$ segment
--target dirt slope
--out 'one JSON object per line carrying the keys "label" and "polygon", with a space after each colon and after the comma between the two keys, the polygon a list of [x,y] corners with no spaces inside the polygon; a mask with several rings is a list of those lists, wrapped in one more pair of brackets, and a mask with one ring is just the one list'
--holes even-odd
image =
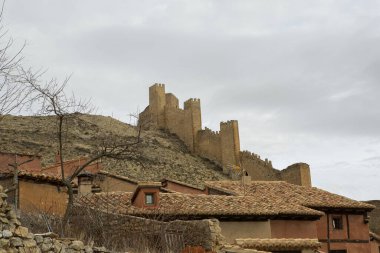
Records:
{"label": "dirt slope", "polygon": [[[158,130],[142,131],[142,138],[143,142],[137,150],[141,163],[128,161],[103,160],[104,169],[117,174],[127,176],[139,180],[158,180],[167,177],[201,186],[204,180],[215,180],[228,179],[222,173],[220,168],[211,162],[190,153],[182,142],[174,135]],[[4,120],[0,122],[0,151],[37,154],[43,155],[43,163],[45,166],[53,163],[55,155],[57,151],[56,132],[57,126],[55,118],[51,116],[6,116]],[[67,141],[64,148],[66,156],[65,160],[90,153],[96,143],[96,137],[101,133],[111,133],[121,138],[136,135],[136,129],[132,126],[109,117],[94,115],[78,115],[66,123],[67,132],[65,135]]]}

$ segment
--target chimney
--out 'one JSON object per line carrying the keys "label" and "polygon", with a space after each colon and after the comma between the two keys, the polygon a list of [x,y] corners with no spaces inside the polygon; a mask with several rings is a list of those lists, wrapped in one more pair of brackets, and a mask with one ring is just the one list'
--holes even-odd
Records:
{"label": "chimney", "polygon": [[244,173],[241,179],[242,180],[242,184],[247,185],[245,184],[250,184],[251,182],[251,175],[250,177],[246,171],[244,171]]}
{"label": "chimney", "polygon": [[90,194],[92,193],[93,178],[93,174],[89,172],[85,171],[84,171],[77,176],[78,180],[78,195],[80,196]]}

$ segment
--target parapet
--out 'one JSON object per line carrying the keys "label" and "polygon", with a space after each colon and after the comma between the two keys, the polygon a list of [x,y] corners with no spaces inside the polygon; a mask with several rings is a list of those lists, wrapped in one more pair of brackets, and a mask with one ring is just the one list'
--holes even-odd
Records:
{"label": "parapet", "polygon": [[220,130],[227,129],[227,128],[231,128],[238,127],[238,121],[236,120],[231,120],[224,122],[220,122]]}
{"label": "parapet", "polygon": [[188,99],[188,100],[184,102],[184,110],[187,110],[191,108],[200,108],[200,99],[198,98],[192,98]]}
{"label": "parapet", "polygon": [[273,168],[272,163],[272,161],[267,158],[264,160],[261,159],[260,155],[254,153],[246,150],[245,150],[241,152],[241,156],[244,160],[244,158],[251,159],[255,160],[257,163],[260,163],[264,165],[265,166],[270,166],[268,167]]}
{"label": "parapet", "polygon": [[156,83],[154,84],[148,88],[164,88],[165,90],[165,84],[160,83]]}
{"label": "parapet", "polygon": [[289,166],[285,169],[281,171],[281,177],[283,180],[293,184],[310,187],[312,186],[311,179],[310,168],[308,164],[304,163],[296,163]]}
{"label": "parapet", "polygon": [[165,95],[166,105],[167,107],[174,108],[179,108],[179,101],[178,99],[174,94],[170,93],[166,93]]}

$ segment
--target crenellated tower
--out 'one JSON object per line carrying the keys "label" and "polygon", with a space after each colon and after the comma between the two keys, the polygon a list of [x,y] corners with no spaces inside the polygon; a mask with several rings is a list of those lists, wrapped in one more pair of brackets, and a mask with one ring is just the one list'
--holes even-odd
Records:
{"label": "crenellated tower", "polygon": [[220,123],[220,128],[221,150],[222,164],[224,173],[228,174],[231,170],[235,170],[240,168],[240,143],[239,136],[238,123],[235,119],[230,121]]}
{"label": "crenellated tower", "polygon": [[188,140],[186,141],[191,151],[195,152],[197,143],[197,138],[196,138],[198,131],[200,131],[202,127],[201,124],[201,112],[200,99],[193,99],[193,98],[184,102],[185,119],[187,122],[185,125],[185,131],[187,132],[187,136]]}
{"label": "crenellated tower", "polygon": [[156,125],[160,128],[165,128],[165,115],[164,117],[165,111],[166,100],[165,89],[165,85],[156,83],[157,84],[155,84],[149,88],[149,110],[151,123],[155,124]]}
{"label": "crenellated tower", "polygon": [[303,163],[294,164],[281,171],[273,168],[272,163],[268,159],[262,160],[259,155],[246,151],[241,152],[239,134],[238,121],[232,120],[220,123],[220,131],[212,131],[208,128],[202,129],[201,108],[200,99],[192,98],[184,102],[183,110],[179,106],[179,100],[173,93],[165,93],[165,85],[156,83],[149,88],[149,105],[139,116],[139,124],[144,127],[153,127],[166,130],[177,135],[183,141],[190,151],[200,156],[211,160],[223,168],[223,172],[229,175],[234,179],[241,176],[243,172],[248,174],[254,180],[283,180],[295,184],[307,186],[311,186],[310,168],[307,164]]}

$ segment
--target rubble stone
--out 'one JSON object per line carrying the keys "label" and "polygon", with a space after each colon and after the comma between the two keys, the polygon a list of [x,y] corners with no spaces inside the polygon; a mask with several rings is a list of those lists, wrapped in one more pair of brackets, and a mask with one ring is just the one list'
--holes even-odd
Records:
{"label": "rubble stone", "polygon": [[13,236],[11,235],[13,235],[11,231],[7,230],[3,230],[2,233],[2,234],[4,238],[9,238]]}

